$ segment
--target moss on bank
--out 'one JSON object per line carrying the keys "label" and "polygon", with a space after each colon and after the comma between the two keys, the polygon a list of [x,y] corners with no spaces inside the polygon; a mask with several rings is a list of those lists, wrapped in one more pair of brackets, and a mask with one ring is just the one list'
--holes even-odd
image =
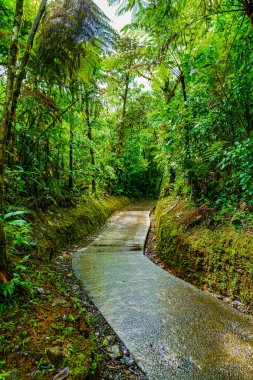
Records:
{"label": "moss on bank", "polygon": [[37,249],[37,253],[45,257],[50,258],[58,251],[70,245],[79,241],[84,240],[100,226],[104,224],[107,219],[116,211],[126,206],[130,203],[128,199],[124,197],[115,197],[111,196],[101,199],[90,198],[87,200],[82,202],[74,208],[68,209],[65,208],[38,214],[36,216],[34,227],[34,238],[38,245]]}
{"label": "moss on bank", "polygon": [[158,254],[171,268],[175,274],[196,285],[234,299],[238,300],[252,308],[253,304],[253,233],[251,229],[239,227],[233,224],[231,220],[217,224],[212,225],[208,219],[208,209],[205,211],[196,211],[192,205],[184,200],[171,197],[167,197],[158,202],[155,215],[157,228],[156,237]]}
{"label": "moss on bank", "polygon": [[[16,281],[13,294],[5,298],[0,292],[0,309],[1,313],[0,330],[0,379],[51,379],[59,373],[59,367],[69,372],[68,379],[93,379],[97,378],[98,349],[89,324],[89,317],[74,290],[74,296],[66,292],[64,279],[56,270],[54,261],[49,262],[49,257],[71,244],[87,240],[96,231],[97,227],[102,225],[111,214],[130,203],[125,197],[108,197],[104,199],[90,199],[71,209],[63,209],[52,212],[36,213],[33,225],[33,243],[30,248],[30,257],[24,261],[23,255],[29,253],[25,249],[11,255],[15,268]],[[47,352],[54,352],[58,352],[59,362],[51,359]],[[72,273],[67,273],[68,278],[72,278]]]}

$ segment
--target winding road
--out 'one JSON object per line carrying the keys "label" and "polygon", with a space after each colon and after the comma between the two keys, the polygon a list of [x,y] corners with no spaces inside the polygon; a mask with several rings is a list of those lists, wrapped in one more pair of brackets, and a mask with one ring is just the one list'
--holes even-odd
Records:
{"label": "winding road", "polygon": [[149,214],[154,204],[148,201],[144,201],[127,210],[119,213],[114,217],[110,225],[93,243],[76,253],[73,258],[73,270],[95,304],[123,342],[133,355],[142,370],[150,380],[231,380],[253,380],[253,321],[230,306],[225,304],[209,295],[158,267],[143,255],[143,250],[150,223]]}

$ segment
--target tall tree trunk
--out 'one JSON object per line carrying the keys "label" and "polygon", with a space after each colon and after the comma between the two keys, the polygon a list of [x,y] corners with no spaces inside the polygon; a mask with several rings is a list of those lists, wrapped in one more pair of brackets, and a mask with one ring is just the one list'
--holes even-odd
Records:
{"label": "tall tree trunk", "polygon": [[245,113],[247,122],[247,126],[246,129],[247,137],[250,137],[253,130],[253,115],[251,111],[250,102],[250,101],[248,94],[245,103]]}
{"label": "tall tree trunk", "polygon": [[124,126],[126,111],[127,102],[127,98],[129,90],[130,76],[128,72],[127,73],[125,79],[125,88],[123,96],[123,100],[122,113],[121,117],[117,126],[118,134],[118,145],[116,155],[117,158],[121,157],[123,145],[124,145]]}
{"label": "tall tree trunk", "polygon": [[188,109],[187,100],[187,96],[185,82],[184,74],[181,71],[180,78],[180,82],[181,84],[183,97],[184,105],[186,116],[184,124],[185,134],[185,159],[186,169],[187,169],[189,165],[190,155],[190,145],[189,130]]}
{"label": "tall tree trunk", "polygon": [[73,136],[74,138],[73,129],[72,120],[70,120],[69,140],[69,173],[68,188],[70,191],[73,187]]}
{"label": "tall tree trunk", "polygon": [[[59,170],[60,164],[60,154],[61,146],[60,141],[57,145],[56,164],[55,162],[54,171],[54,176],[58,181],[60,178],[60,174]],[[60,134],[60,139],[61,137],[61,132]]]}
{"label": "tall tree trunk", "polygon": [[248,17],[250,21],[250,23],[253,29],[253,3],[252,1],[244,0],[243,2],[243,6],[245,10],[245,12]]}
{"label": "tall tree trunk", "polygon": [[42,0],[40,4],[39,10],[36,17],[32,28],[27,40],[26,46],[25,50],[17,76],[13,93],[13,97],[12,101],[11,112],[10,125],[9,127],[10,133],[15,122],[17,105],[21,90],[22,83],[25,78],[26,74],[26,70],[30,55],[33,45],[35,36],[39,26],[41,20],[46,9],[47,0]]}
{"label": "tall tree trunk", "polygon": [[10,117],[11,105],[13,94],[14,83],[17,63],[18,53],[18,41],[22,20],[23,12],[24,0],[17,0],[16,3],[11,41],[8,55],[7,74],[7,79],[6,92],[3,110],[3,114],[1,123],[0,128],[0,214],[1,212],[0,221],[0,272],[4,272],[6,273],[10,272],[10,264],[8,260],[6,249],[6,242],[4,228],[4,168],[5,156],[6,140],[8,128]]}
{"label": "tall tree trunk", "polygon": [[49,136],[46,136],[45,153],[45,157],[44,178],[46,185],[48,185],[50,176],[50,145]]}
{"label": "tall tree trunk", "polygon": [[96,189],[95,167],[95,158],[94,151],[92,147],[92,124],[90,118],[89,101],[89,97],[87,93],[86,96],[86,106],[85,111],[87,127],[88,127],[87,136],[90,142],[90,146],[89,150],[90,152],[90,156],[92,168],[92,182],[91,180],[92,188],[92,192],[95,193]]}

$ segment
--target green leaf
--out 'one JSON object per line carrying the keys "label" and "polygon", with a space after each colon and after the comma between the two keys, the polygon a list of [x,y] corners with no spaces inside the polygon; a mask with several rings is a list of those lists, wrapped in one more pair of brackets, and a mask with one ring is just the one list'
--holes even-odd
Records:
{"label": "green leaf", "polygon": [[5,220],[13,217],[13,216],[26,214],[30,212],[29,211],[25,211],[21,210],[20,211],[10,212],[6,214],[5,214],[4,218]]}
{"label": "green leaf", "polygon": [[19,227],[28,226],[29,224],[26,220],[20,219],[19,220],[15,220],[8,222],[10,225],[18,226]]}

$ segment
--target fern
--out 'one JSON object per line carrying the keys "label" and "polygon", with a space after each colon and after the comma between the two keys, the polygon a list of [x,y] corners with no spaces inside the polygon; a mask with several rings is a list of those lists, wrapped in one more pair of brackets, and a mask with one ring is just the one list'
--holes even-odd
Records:
{"label": "fern", "polygon": [[[96,4],[89,0],[79,1],[63,3],[53,2],[47,12],[43,24],[42,32],[40,36],[37,60],[40,62],[41,74],[57,81],[61,81],[70,78],[79,71],[88,54],[90,54],[89,64],[92,61],[90,51],[90,45],[87,51],[87,40],[97,49],[106,50],[112,46],[116,37],[116,32],[109,26],[109,20]],[[93,66],[92,63],[89,68]]]}
{"label": "fern", "polygon": [[220,154],[226,143],[226,141],[216,141],[210,146],[209,146],[203,154],[202,157],[203,162],[207,162],[215,160]]}

